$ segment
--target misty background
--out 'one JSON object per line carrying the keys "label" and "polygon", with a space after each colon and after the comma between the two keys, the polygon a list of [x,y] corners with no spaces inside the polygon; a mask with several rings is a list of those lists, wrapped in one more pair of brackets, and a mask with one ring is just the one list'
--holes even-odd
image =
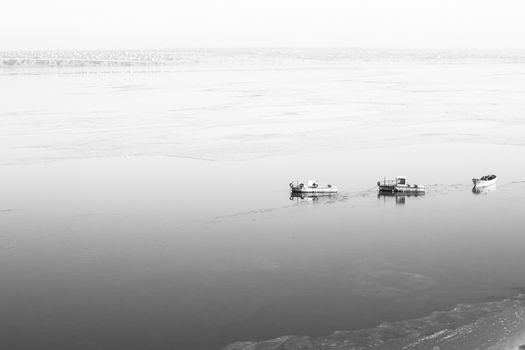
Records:
{"label": "misty background", "polygon": [[334,0],[324,1],[300,0],[277,1],[207,0],[150,1],[100,0],[84,1],[48,0],[3,1],[0,13],[0,50],[123,49],[142,49],[244,47],[352,47],[375,48],[525,48],[525,22],[522,18],[525,6],[522,1],[514,0],[492,1],[480,0],[450,1],[437,0],[425,1],[411,0],[391,1],[387,0],[357,1]]}

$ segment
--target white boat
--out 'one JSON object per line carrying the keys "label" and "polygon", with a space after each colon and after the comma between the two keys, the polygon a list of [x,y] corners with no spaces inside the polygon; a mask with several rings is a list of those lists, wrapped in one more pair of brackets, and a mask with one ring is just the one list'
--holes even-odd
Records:
{"label": "white boat", "polygon": [[304,183],[299,183],[298,181],[292,182],[289,185],[291,189],[292,193],[337,193],[338,191],[337,187],[335,187],[329,184],[325,186],[320,186],[316,180],[308,180],[307,185],[304,185]]}
{"label": "white boat", "polygon": [[473,178],[472,180],[475,188],[483,187],[488,186],[494,185],[496,183],[497,179],[496,175],[490,174],[492,175],[486,175],[479,178]]}
{"label": "white boat", "polygon": [[380,192],[393,193],[407,193],[422,194],[426,192],[425,187],[416,184],[412,185],[408,184],[405,176],[396,176],[395,180],[391,180],[383,179],[383,181],[377,181],[378,188]]}

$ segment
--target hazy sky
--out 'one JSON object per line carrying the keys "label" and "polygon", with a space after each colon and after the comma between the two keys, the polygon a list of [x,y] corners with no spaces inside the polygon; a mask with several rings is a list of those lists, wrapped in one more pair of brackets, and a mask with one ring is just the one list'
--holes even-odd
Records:
{"label": "hazy sky", "polygon": [[4,0],[0,6],[0,50],[33,49],[93,49],[217,47],[322,47],[327,46],[350,47],[468,48],[525,48],[525,1],[521,0],[397,0],[205,0],[81,0]]}

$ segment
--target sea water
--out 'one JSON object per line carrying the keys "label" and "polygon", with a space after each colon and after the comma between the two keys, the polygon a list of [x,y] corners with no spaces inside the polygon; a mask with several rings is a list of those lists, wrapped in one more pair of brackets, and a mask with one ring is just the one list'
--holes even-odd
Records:
{"label": "sea water", "polygon": [[[147,57],[168,57],[165,62],[124,65],[128,53],[112,53],[125,61],[93,67],[93,57],[51,68],[34,63],[0,66],[0,171],[0,263],[3,342],[10,348],[98,349],[103,348],[207,349],[330,348],[414,349],[517,348],[523,335],[524,243],[525,178],[524,55],[511,52],[422,52],[339,50],[304,50],[174,51],[167,53],[141,53]],[[409,182],[428,186],[425,196],[378,196],[376,181],[404,175]],[[290,197],[288,182],[310,178],[335,185],[341,190],[337,196]],[[473,192],[471,178],[497,173],[498,186]]]}

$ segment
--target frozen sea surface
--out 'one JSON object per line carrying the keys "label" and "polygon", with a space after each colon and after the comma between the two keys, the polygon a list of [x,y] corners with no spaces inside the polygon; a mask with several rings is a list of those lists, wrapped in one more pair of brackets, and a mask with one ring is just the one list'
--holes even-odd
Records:
{"label": "frozen sea surface", "polygon": [[201,58],[190,64],[191,53],[184,56],[190,63],[179,66],[42,68],[38,67],[0,67],[1,78],[0,93],[4,102],[0,111],[0,145],[4,151],[1,164],[73,158],[119,156],[163,156],[190,157],[214,160],[238,160],[323,151],[455,142],[524,145],[523,105],[525,66],[518,57],[510,54],[499,59],[495,54],[473,60],[467,55],[446,59],[446,53],[407,55],[382,52],[344,54],[334,51],[277,53],[256,51],[252,54],[218,55],[193,53]]}
{"label": "frozen sea surface", "polygon": [[[0,66],[0,276],[0,297],[2,340],[11,349],[45,348],[60,349],[141,348],[170,349],[437,349],[516,349],[523,334],[523,313],[525,221],[525,116],[525,65],[520,53],[413,53],[385,51],[266,51],[178,53],[180,60],[166,64],[77,64],[49,68],[33,62]],[[406,174],[410,182],[428,186],[426,196],[378,196],[374,185],[379,179]],[[339,186],[340,194],[330,197],[290,198],[288,182],[311,177]],[[497,188],[473,193],[470,178],[496,172],[499,178]],[[159,53],[134,53],[134,58],[165,57]],[[108,53],[92,53],[87,61],[107,57]],[[110,53],[121,59],[130,53]]]}

